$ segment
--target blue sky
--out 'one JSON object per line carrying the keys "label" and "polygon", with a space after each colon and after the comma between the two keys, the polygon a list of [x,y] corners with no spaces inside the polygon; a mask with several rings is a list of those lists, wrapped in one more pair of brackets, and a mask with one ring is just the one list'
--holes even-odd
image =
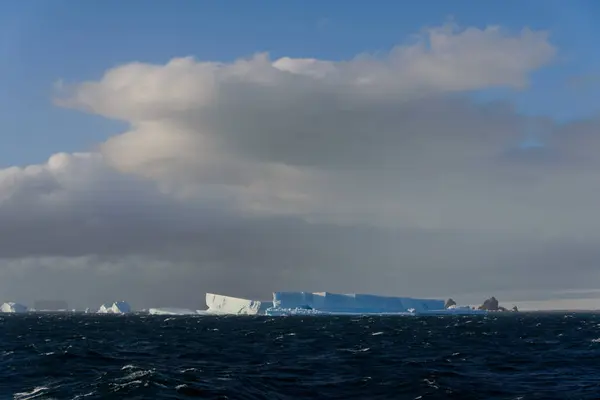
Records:
{"label": "blue sky", "polygon": [[225,61],[267,50],[274,57],[284,56],[335,59],[349,58],[360,52],[384,50],[407,40],[408,36],[425,26],[441,25],[450,15],[462,27],[495,24],[514,30],[527,26],[536,29],[548,29],[559,53],[556,63],[534,74],[531,89],[517,94],[499,90],[475,94],[482,99],[505,97],[515,102],[522,112],[546,115],[559,119],[570,119],[595,113],[598,100],[597,83],[580,85],[575,88],[567,84],[574,79],[593,78],[600,65],[600,55],[595,44],[599,29],[593,25],[600,15],[600,3],[592,0],[567,2],[554,0],[485,2],[477,1],[445,1],[409,2],[387,1],[364,2],[330,1],[201,1],[183,0],[175,2],[130,0],[126,1],[31,1],[0,3],[0,73],[3,89],[0,94],[0,167],[43,162],[54,152],[88,150],[100,141],[122,129],[120,123],[52,106],[53,83],[59,79],[69,82],[97,78],[108,68],[131,61],[164,62],[172,57],[192,55],[200,59]]}

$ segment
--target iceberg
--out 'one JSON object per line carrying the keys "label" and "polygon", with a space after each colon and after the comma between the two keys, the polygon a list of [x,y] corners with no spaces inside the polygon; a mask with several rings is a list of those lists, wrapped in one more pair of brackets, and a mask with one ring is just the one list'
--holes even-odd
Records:
{"label": "iceberg", "polygon": [[327,292],[318,292],[314,293],[306,292],[275,292],[273,295],[273,308],[288,309],[295,309],[301,307],[309,307],[315,310],[339,314],[361,314],[420,313],[435,310],[444,310],[445,300],[433,299],[423,299],[404,297],[397,297],[381,296],[369,294],[339,294]]}
{"label": "iceberg", "polygon": [[478,310],[468,306],[459,306],[455,304],[447,304],[444,300],[438,299],[383,296],[368,294],[342,294],[327,292],[273,292],[273,301],[262,301],[238,298],[209,293],[206,294],[207,313],[219,315],[256,315],[279,316],[302,315],[308,316],[329,315],[383,315],[406,316],[460,315],[487,314],[486,310]]}
{"label": "iceberg", "polygon": [[147,312],[151,315],[196,315],[203,314],[203,312],[198,310],[194,310],[182,308],[150,308]]}
{"label": "iceberg", "polygon": [[239,315],[256,315],[263,314],[266,309],[272,306],[272,302],[246,299],[233,297],[222,295],[207,293],[206,296],[206,304],[208,308],[207,312],[212,314]]}
{"label": "iceberg", "polygon": [[119,301],[112,303],[107,303],[102,305],[97,312],[101,314],[122,314],[131,312],[131,307],[127,302],[123,301]]}
{"label": "iceberg", "polygon": [[24,313],[28,311],[27,307],[21,304],[13,302],[8,302],[3,304],[0,307],[0,312],[5,313]]}

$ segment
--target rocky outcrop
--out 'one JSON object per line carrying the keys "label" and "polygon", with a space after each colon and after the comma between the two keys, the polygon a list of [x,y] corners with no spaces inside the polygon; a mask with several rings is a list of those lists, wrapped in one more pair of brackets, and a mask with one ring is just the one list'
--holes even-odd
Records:
{"label": "rocky outcrop", "polygon": [[499,311],[500,309],[498,300],[494,297],[492,297],[484,301],[484,303],[480,306],[479,307],[480,310],[495,311]]}
{"label": "rocky outcrop", "polygon": [[[494,311],[500,311],[505,312],[509,311],[507,308],[500,306],[498,300],[494,297],[492,295],[492,297],[484,301],[482,305],[477,308],[481,310]],[[515,305],[512,309],[513,313],[519,311]]]}
{"label": "rocky outcrop", "polygon": [[444,309],[447,309],[452,306],[456,306],[458,304],[451,298],[450,298],[446,301]]}
{"label": "rocky outcrop", "polygon": [[518,309],[516,305],[514,307],[513,305],[512,311],[514,312],[518,312]]}

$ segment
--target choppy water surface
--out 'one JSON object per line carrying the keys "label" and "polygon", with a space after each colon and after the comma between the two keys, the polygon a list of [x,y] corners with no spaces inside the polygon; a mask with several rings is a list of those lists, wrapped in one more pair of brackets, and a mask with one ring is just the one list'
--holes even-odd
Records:
{"label": "choppy water surface", "polygon": [[0,399],[181,399],[186,398],[229,399],[294,399],[299,398],[388,399],[595,399],[600,398],[600,314],[524,314],[515,315],[407,318],[397,317],[323,317],[301,318],[113,316],[73,315],[18,315],[0,317]]}

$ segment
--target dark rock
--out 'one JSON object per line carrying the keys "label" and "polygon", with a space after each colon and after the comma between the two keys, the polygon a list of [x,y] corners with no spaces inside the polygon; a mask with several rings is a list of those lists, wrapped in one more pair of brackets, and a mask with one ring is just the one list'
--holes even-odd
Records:
{"label": "dark rock", "polygon": [[497,311],[499,310],[499,304],[498,300],[494,297],[492,297],[486,300],[485,300],[483,304],[479,307],[480,310]]}
{"label": "dark rock", "polygon": [[512,311],[514,312],[518,312],[518,310],[517,306],[513,306]]}
{"label": "dark rock", "polygon": [[445,304],[445,309],[447,309],[452,306],[456,306],[457,304],[454,300],[450,298],[450,299],[447,300]]}

